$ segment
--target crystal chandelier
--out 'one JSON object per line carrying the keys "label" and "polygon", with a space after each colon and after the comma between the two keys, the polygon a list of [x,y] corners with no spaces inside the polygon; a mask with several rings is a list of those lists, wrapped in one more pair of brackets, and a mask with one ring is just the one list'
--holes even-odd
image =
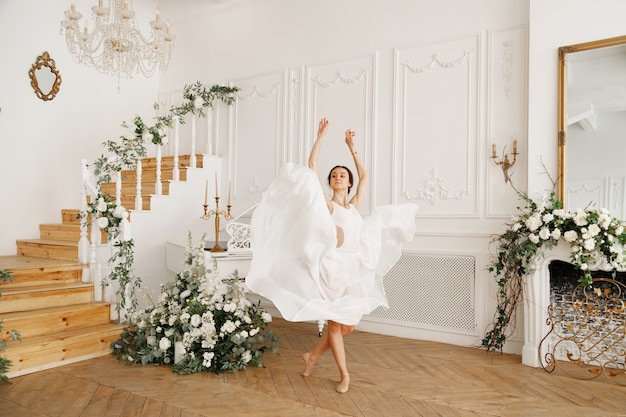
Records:
{"label": "crystal chandelier", "polygon": [[69,51],[77,62],[93,67],[101,73],[113,75],[124,78],[130,78],[139,73],[147,77],[152,76],[158,68],[164,73],[170,61],[174,37],[170,32],[169,23],[163,23],[160,18],[160,14],[157,8],[155,20],[150,22],[151,32],[149,39],[145,38],[138,29],[134,18],[135,14],[130,0],[108,0],[108,7],[103,7],[103,0],[99,0],[98,5],[91,8],[94,22],[90,30],[85,23],[84,29],[80,31],[79,24],[82,14],[76,11],[75,1],[71,4],[70,9],[64,12],[65,18],[61,23],[61,32],[65,31],[66,40]]}

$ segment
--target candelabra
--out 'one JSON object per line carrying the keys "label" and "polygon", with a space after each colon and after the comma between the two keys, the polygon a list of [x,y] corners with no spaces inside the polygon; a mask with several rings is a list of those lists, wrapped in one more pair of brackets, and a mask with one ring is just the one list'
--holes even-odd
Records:
{"label": "candelabra", "polygon": [[219,211],[219,201],[220,197],[216,196],[215,199],[215,210],[208,211],[208,204],[203,204],[203,214],[201,217],[202,219],[207,220],[211,218],[211,216],[215,215],[215,244],[210,251],[213,252],[222,252],[226,251],[219,245],[219,243],[220,216],[223,216],[225,220],[232,220],[233,218],[231,215],[231,209],[230,200],[227,206],[227,211]]}
{"label": "candelabra", "polygon": [[493,159],[495,164],[500,166],[503,172],[505,184],[510,181],[510,177],[508,171],[516,162],[516,158],[519,153],[517,151],[517,140],[514,140],[513,145],[513,153],[512,151],[513,158],[512,162],[509,158],[509,154],[505,153],[506,146],[503,151],[503,156],[498,161],[496,153],[496,145],[492,143],[492,154],[491,159]]}

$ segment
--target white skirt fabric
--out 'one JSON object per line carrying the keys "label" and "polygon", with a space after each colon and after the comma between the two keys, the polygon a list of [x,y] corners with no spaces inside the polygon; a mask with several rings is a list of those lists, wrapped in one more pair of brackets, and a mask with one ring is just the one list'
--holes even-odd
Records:
{"label": "white skirt fabric", "polygon": [[309,168],[294,164],[286,164],[265,192],[253,215],[251,223],[252,233],[251,243],[253,256],[246,283],[250,290],[271,300],[287,321],[306,321],[329,320],[348,325],[357,325],[363,316],[380,306],[388,307],[383,285],[383,277],[390,270],[400,257],[402,244],[413,239],[415,228],[415,215],[419,207],[414,204],[387,205],[377,208],[372,215],[363,219],[358,247],[355,251],[337,248],[336,227],[329,212],[318,177]]}

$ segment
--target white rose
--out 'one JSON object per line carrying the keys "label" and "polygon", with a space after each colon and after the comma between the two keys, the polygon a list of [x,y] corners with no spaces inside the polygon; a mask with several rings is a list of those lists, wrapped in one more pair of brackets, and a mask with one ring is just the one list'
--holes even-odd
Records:
{"label": "white rose", "polygon": [[222,332],[227,333],[231,333],[236,329],[236,325],[231,320],[227,320],[222,326],[220,330]]}
{"label": "white rose", "polygon": [[546,240],[550,238],[551,236],[550,230],[546,227],[545,227],[541,229],[539,233],[539,237],[544,240]]}
{"label": "white rose", "polygon": [[539,237],[537,235],[533,234],[529,235],[529,239],[532,243],[536,243],[535,244],[539,242]]}
{"label": "white rose", "polygon": [[580,269],[584,271],[588,269],[588,265],[586,263],[583,263],[580,265]]}
{"label": "white rose", "polygon": [[241,358],[244,363],[248,363],[252,358],[251,352],[249,351],[245,351]]}
{"label": "white rose", "polygon": [[586,250],[593,250],[595,247],[595,240],[593,239],[588,239],[584,241],[584,246]]}
{"label": "white rose", "polygon": [[512,226],[512,230],[515,232],[516,232],[520,229],[522,225],[520,223],[516,223]]}
{"label": "white rose", "polygon": [[106,212],[108,208],[108,207],[107,203],[101,198],[100,198],[96,207],[96,210],[100,212]]}
{"label": "white rose", "polygon": [[622,234],[623,232],[623,228],[622,226],[618,226],[615,230],[615,235],[618,236]]}
{"label": "white rose", "polygon": [[595,236],[599,234],[601,230],[599,226],[595,224],[591,224],[588,229],[588,233],[591,237]]}
{"label": "white rose", "polygon": [[571,230],[566,232],[565,232],[563,236],[566,241],[572,243],[570,242],[574,242],[578,237],[578,235],[576,231]]}
{"label": "white rose", "polygon": [[159,346],[160,350],[165,351],[171,347],[171,341],[166,337],[162,337],[159,342]]}
{"label": "white rose", "polygon": [[119,205],[120,206],[116,206],[113,212],[113,216],[121,219],[126,211],[126,210],[123,206]]}
{"label": "white rose", "polygon": [[108,227],[109,223],[109,221],[107,217],[99,217],[97,220],[97,226],[101,229]]}
{"label": "white rose", "polygon": [[272,317],[269,313],[265,312],[264,311],[261,315],[262,320],[266,323],[268,323],[272,321]]}
{"label": "white rose", "polygon": [[249,336],[253,336],[256,335],[259,331],[261,329],[257,328],[253,328],[255,329],[251,329],[249,333],[251,335]]}
{"label": "white rose", "polygon": [[542,219],[544,223],[548,223],[552,221],[554,219],[554,215],[552,213],[548,213],[544,215]]}
{"label": "white rose", "polygon": [[201,324],[202,320],[201,316],[197,314],[195,314],[191,317],[191,321],[190,322],[192,326],[197,327]]}
{"label": "white rose", "polygon": [[556,216],[562,218],[566,218],[567,216],[567,212],[563,209],[556,209],[558,210],[554,210],[553,213]]}
{"label": "white rose", "polygon": [[573,218],[574,222],[577,226],[583,226],[588,224],[586,217],[587,215],[582,210],[578,210],[574,216]]}
{"label": "white rose", "polygon": [[541,216],[537,213],[527,219],[525,223],[528,228],[531,232],[536,230],[542,225]]}
{"label": "white rose", "polygon": [[552,237],[554,240],[558,240],[561,236],[561,232],[560,229],[556,228],[557,229],[554,229],[552,233]]}
{"label": "white rose", "polygon": [[194,108],[200,108],[203,106],[204,102],[203,98],[201,97],[196,97],[193,102],[193,103]]}

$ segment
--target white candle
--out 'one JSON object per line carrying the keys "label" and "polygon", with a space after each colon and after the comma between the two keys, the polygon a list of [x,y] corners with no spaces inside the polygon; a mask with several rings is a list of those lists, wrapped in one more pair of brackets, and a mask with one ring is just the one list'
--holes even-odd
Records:
{"label": "white candle", "polygon": [[215,194],[216,192],[215,196],[218,197],[219,197],[218,186],[218,182],[217,171],[215,174],[215,190],[216,188]]}
{"label": "white candle", "polygon": [[231,204],[231,182],[229,179],[228,190],[228,194],[227,205],[230,206]]}
{"label": "white candle", "polygon": [[205,206],[208,205],[208,179],[206,180],[205,189],[205,195],[204,204]]}

